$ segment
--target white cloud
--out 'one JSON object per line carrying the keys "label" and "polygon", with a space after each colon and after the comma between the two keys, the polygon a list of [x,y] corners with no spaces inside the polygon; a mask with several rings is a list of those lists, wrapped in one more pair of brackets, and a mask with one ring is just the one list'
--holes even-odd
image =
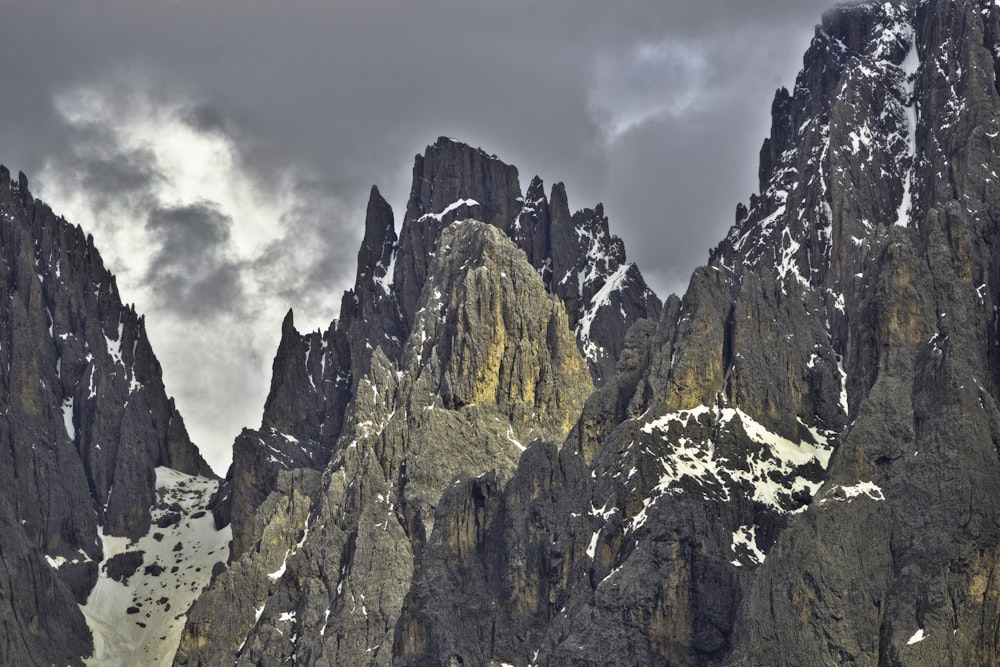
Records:
{"label": "white cloud", "polygon": [[295,306],[298,329],[327,328],[354,269],[353,258],[361,236],[360,211],[349,227],[337,219],[347,207],[307,179],[303,170],[289,166],[259,170],[248,165],[232,132],[192,121],[195,100],[174,90],[164,95],[130,75],[107,81],[61,91],[53,103],[73,141],[71,159],[46,162],[34,189],[55,211],[92,233],[108,268],[116,274],[122,298],[144,312],[151,341],[162,366],[168,392],[173,393],[193,439],[216,470],[223,473],[230,459],[232,439],[243,426],[258,426],[270,378],[270,366],[280,333],[280,321],[289,307]]}
{"label": "white cloud", "polygon": [[[159,206],[178,207],[201,201],[208,202],[240,222],[240,234],[234,236],[231,250],[240,258],[253,258],[268,244],[280,238],[283,231],[277,221],[296,204],[289,186],[297,177],[290,169],[279,175],[283,184],[262,183],[242,167],[238,147],[228,135],[194,127],[186,118],[193,103],[185,99],[157,100],[148,88],[127,83],[79,86],[56,95],[55,107],[69,126],[78,129],[97,129],[111,141],[111,147],[97,147],[87,142],[76,147],[78,156],[85,159],[107,156],[109,150],[117,154],[140,154],[148,157],[159,176],[154,193]],[[55,186],[55,176],[61,185],[69,185],[59,176],[61,165],[49,163],[43,173],[44,180]],[[130,254],[129,270],[136,270],[135,256]],[[141,233],[141,226],[130,224],[134,233]],[[120,245],[121,237],[109,240],[113,246]],[[95,219],[96,228],[101,229],[102,220]],[[86,199],[88,192],[77,192]]]}

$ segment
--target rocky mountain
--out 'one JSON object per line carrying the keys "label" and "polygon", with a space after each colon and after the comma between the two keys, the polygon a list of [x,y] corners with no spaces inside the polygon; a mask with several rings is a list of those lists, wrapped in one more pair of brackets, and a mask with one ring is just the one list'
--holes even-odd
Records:
{"label": "rocky mountain", "polygon": [[[397,240],[386,207],[373,195],[356,288],[345,300],[351,355],[317,366],[350,387],[326,466],[287,469],[261,506],[242,554],[193,612],[178,663],[269,664],[289,660],[311,664],[989,664],[996,661],[997,604],[993,581],[1000,474],[998,450],[995,221],[999,219],[995,172],[1000,22],[994,2],[916,0],[846,5],[823,16],[794,88],[775,95],[772,130],[761,151],[760,192],[739,208],[731,231],[693,276],[685,296],[657,304],[608,232],[601,208],[570,214],[560,185],[547,197],[536,179],[521,196],[514,169],[446,138],[417,158],[411,199]],[[316,333],[292,361],[278,360],[270,405],[294,405],[295,421],[314,420],[319,375],[303,375],[320,340]],[[544,377],[567,377],[584,360],[596,387],[566,401],[539,392]],[[241,601],[240,621],[212,612],[239,597],[236,573],[255,582],[256,598]],[[549,294],[555,316],[531,309],[517,294]],[[559,321],[543,338],[515,319]],[[295,373],[298,399],[280,398]],[[334,349],[341,318],[322,349]],[[577,344],[568,353],[563,334],[572,330]],[[529,288],[526,266],[539,277]]]}
{"label": "rocky mountain", "polygon": [[[23,173],[16,181],[0,166],[0,277],[7,297],[0,299],[0,500],[0,623],[3,627],[0,664],[82,664],[82,658],[100,659],[108,643],[128,639],[137,646],[150,639],[153,621],[164,618],[154,638],[160,653],[161,636],[179,636],[182,619],[153,610],[126,614],[132,598],[123,596],[121,608],[105,609],[101,604],[140,567],[162,567],[133,545],[155,530],[184,533],[179,503],[173,518],[169,517],[165,478],[186,473],[190,483],[216,484],[212,473],[188,438],[183,421],[164,391],[160,367],[153,353],[141,316],[121,302],[113,276],[105,268],[91,238],[33,198]],[[127,662],[132,645],[117,645],[112,650]],[[199,590],[208,577],[199,582],[184,578]]]}
{"label": "rocky mountain", "polygon": [[10,301],[0,300],[0,412],[9,492],[1,506],[4,663],[236,664],[385,665],[951,665],[996,664],[999,643],[1000,443],[998,323],[1000,222],[1000,7],[986,0],[898,0],[847,4],[822,16],[794,87],[774,96],[771,133],[760,151],[759,187],[681,296],[658,301],[611,232],[601,206],[571,213],[565,189],[533,179],[522,193],[517,170],[481,150],[442,137],[415,160],[411,193],[400,227],[377,189],[371,191],[354,285],[326,332],[300,333],[287,313],[261,424],[236,438],[232,467],[217,492],[162,387],[140,317],[123,305],[91,242],[0,172],[0,241]]}
{"label": "rocky mountain", "polygon": [[[570,215],[563,185],[554,186],[550,204],[537,177],[522,197],[516,169],[478,150],[443,137],[416,159],[410,203],[397,237],[391,210],[375,188],[371,193],[355,286],[343,298],[340,318],[324,333],[298,334],[290,312],[285,321],[261,431],[245,432],[234,447],[234,462],[219,500],[219,519],[233,518],[232,564],[193,609],[177,661],[209,665],[232,660],[271,663],[297,656],[341,665],[391,659],[394,634],[415,567],[436,523],[436,505],[449,484],[487,474],[504,481],[515,471],[522,451],[533,441],[562,442],[573,427],[595,382],[602,382],[624,348],[625,333],[635,321],[659,314],[660,305],[633,264],[626,263],[621,241],[611,236],[600,206]],[[337,643],[298,641],[299,636],[325,637],[328,626]]]}

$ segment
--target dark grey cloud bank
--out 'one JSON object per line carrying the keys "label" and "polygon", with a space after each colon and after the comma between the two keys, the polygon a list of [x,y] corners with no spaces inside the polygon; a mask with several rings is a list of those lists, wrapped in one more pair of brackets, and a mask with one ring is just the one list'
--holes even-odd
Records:
{"label": "dark grey cloud bank", "polygon": [[[757,152],[768,131],[769,102],[777,86],[792,86],[801,56],[828,0],[598,2],[587,0],[484,2],[445,0],[418,2],[292,0],[280,3],[251,0],[90,0],[86,3],[39,0],[5,6],[0,39],[0,160],[33,176],[34,189],[61,211],[90,210],[98,245],[126,247],[130,239],[149,244],[134,270],[115,265],[125,297],[145,311],[172,390],[200,446],[221,453],[211,459],[221,466],[233,434],[259,420],[268,365],[285,307],[295,306],[298,323],[319,327],[335,316],[340,292],[353,274],[368,187],[377,183],[399,215],[405,204],[413,155],[441,134],[473,143],[520,167],[523,187],[536,172],[548,183],[564,181],[574,208],[603,201],[613,228],[659,292],[679,289],[732,222],[733,210],[756,188]],[[201,324],[203,337],[230,341],[207,350],[201,363],[172,371],[170,340],[181,327],[156,329],[158,320]],[[222,168],[204,175],[208,194],[178,176],[177,143],[183,148],[229,147]],[[248,319],[260,328],[242,347],[232,342]],[[271,216],[273,227],[245,221],[253,210]]]}
{"label": "dark grey cloud bank", "polygon": [[175,207],[155,208],[150,213],[145,226],[162,242],[154,254],[144,281],[160,285],[158,292],[163,298],[162,306],[188,317],[202,317],[240,303],[243,295],[239,279],[239,267],[232,261],[225,259],[221,251],[231,234],[232,219],[210,204],[198,203]]}

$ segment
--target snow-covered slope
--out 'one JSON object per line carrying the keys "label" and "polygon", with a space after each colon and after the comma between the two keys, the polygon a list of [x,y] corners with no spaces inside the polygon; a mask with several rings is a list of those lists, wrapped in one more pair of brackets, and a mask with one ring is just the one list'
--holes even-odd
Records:
{"label": "snow-covered slope", "polygon": [[228,558],[231,529],[216,530],[212,513],[207,510],[208,501],[218,487],[219,480],[190,475],[159,466],[156,470],[156,504],[151,507],[153,521],[149,533],[135,540],[100,533],[105,559],[101,562],[97,582],[81,609],[93,634],[95,650],[86,662],[95,667],[134,667],[138,665],[165,667],[172,664],[188,609],[211,579],[213,568]]}

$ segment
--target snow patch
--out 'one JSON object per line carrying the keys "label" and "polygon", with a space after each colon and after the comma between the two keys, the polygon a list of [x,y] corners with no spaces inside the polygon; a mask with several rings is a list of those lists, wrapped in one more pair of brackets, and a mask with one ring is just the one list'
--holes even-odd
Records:
{"label": "snow patch", "polygon": [[847,374],[845,368],[844,369],[843,357],[838,355],[838,370],[841,380],[841,386],[839,398],[839,404],[845,415],[849,415],[849,408],[847,388]]}
{"label": "snow patch", "polygon": [[[793,239],[790,231],[786,228],[782,234],[782,254],[777,269],[779,277],[784,281],[790,273],[798,283],[807,288],[811,285],[800,273],[796,259],[797,254],[801,246],[798,242]],[[782,286],[783,293],[787,294],[784,290]]]}
{"label": "snow patch", "polygon": [[94,379],[96,368],[93,364],[92,356],[88,353],[86,359],[90,364],[90,368],[88,390],[88,399],[94,399],[97,395]]}
{"label": "snow patch", "polygon": [[617,510],[614,506],[609,510],[607,501],[601,508],[597,508],[592,505],[589,514],[590,516],[601,519],[606,522]]}
{"label": "snow patch", "polygon": [[[171,666],[190,606],[209,582],[214,564],[227,559],[231,531],[229,527],[216,531],[212,513],[204,510],[219,481],[190,475],[160,466],[155,470],[157,502],[152,509],[152,523],[149,533],[132,542],[128,539],[105,534],[102,526],[99,534],[104,556],[99,568],[98,579],[85,604],[80,607],[93,636],[95,649],[93,655],[85,660],[86,665],[115,666],[150,665]],[[107,573],[107,562],[113,557],[128,552],[142,552],[142,563],[133,575],[122,581],[111,579]],[[180,520],[173,523],[169,507],[175,503],[181,506]]]}
{"label": "snow patch", "polygon": [[[759,564],[763,563],[766,557],[765,553],[758,548],[756,541],[756,525],[749,526],[745,524],[732,534],[731,550],[738,555],[741,553],[737,550],[741,548],[746,550],[749,559],[755,564]],[[736,564],[743,565],[737,559]]]}
{"label": "snow patch", "polygon": [[267,575],[272,581],[276,581],[282,577],[285,572],[287,568],[287,563],[290,550],[286,550],[285,555],[281,564],[277,570]]}
{"label": "snow patch", "polygon": [[67,563],[72,564],[91,562],[92,559],[80,548],[77,553],[80,555],[77,558],[69,559],[63,556],[53,557],[49,555],[45,555],[44,557],[48,564],[54,569],[58,569]]}
{"label": "snow patch", "polygon": [[875,501],[884,501],[885,497],[881,488],[872,482],[868,481],[859,481],[858,483],[850,486],[834,485],[824,492],[824,496],[820,501],[820,505],[824,505],[828,502],[833,501],[843,501],[850,502],[863,495]]}
{"label": "snow patch", "polygon": [[523,452],[527,449],[521,442],[514,437],[513,428],[509,424],[508,427],[506,437],[519,451]]}
{"label": "snow patch", "polygon": [[603,349],[591,340],[591,327],[601,308],[611,304],[611,297],[613,293],[622,291],[629,269],[633,264],[629,263],[621,266],[612,273],[598,292],[594,295],[576,327],[576,335],[582,346],[585,356],[592,361],[596,361],[600,359]]}
{"label": "snow patch", "polygon": [[461,199],[450,204],[438,214],[431,213],[421,216],[420,221],[431,219],[440,221],[448,214],[464,206],[478,206],[479,202],[473,199]]}
{"label": "snow patch", "polygon": [[331,610],[329,609],[325,610],[323,626],[321,628],[319,632],[320,636],[324,636],[327,626],[329,616]]}
{"label": "snow patch", "polygon": [[683,428],[687,428],[689,422],[692,418],[697,422],[704,415],[712,413],[713,409],[705,405],[688,410],[683,410],[667,414],[643,426],[641,430],[646,433],[652,433],[658,430],[662,431],[667,429],[672,422],[679,422]]}
{"label": "snow patch", "polygon": [[[664,472],[641,508],[626,527],[626,532],[634,531],[645,522],[647,509],[662,495],[683,493],[682,480],[689,480],[699,486],[706,500],[728,502],[735,493],[740,493],[780,513],[803,512],[802,496],[811,498],[822,484],[801,476],[799,469],[813,464],[826,470],[834,447],[827,442],[829,434],[818,429],[808,429],[814,442],[804,441],[795,442],[771,431],[739,409],[701,406],[695,409],[668,413],[643,426],[641,431],[660,436],[668,445],[667,453],[657,458]],[[691,419],[712,431],[721,431],[738,422],[749,440],[764,447],[747,453],[746,458],[733,460],[717,455],[715,443],[711,438],[696,440],[686,434]],[[674,424],[680,425],[680,431],[670,428]],[[799,506],[793,510],[786,509],[794,505]]]}
{"label": "snow patch", "polygon": [[375,275],[373,278],[375,285],[381,287],[385,294],[390,294],[392,289],[394,277],[394,268],[398,253],[398,247],[393,247],[391,252],[389,261],[385,268],[382,276]]}
{"label": "snow patch", "polygon": [[75,441],[75,428],[73,422],[73,411],[74,401],[73,397],[69,397],[62,403],[62,412],[65,428],[70,440]]}
{"label": "snow patch", "polygon": [[916,130],[918,121],[917,106],[914,94],[914,87],[920,63],[912,27],[910,27],[910,50],[901,65],[903,78],[902,83],[902,101],[906,124],[906,159],[902,164],[908,164],[903,180],[903,192],[900,204],[898,208],[895,225],[907,227],[912,210],[912,197],[911,188],[913,175],[915,170],[917,150],[916,143]]}
{"label": "snow patch", "polygon": [[599,530],[594,532],[591,539],[588,547],[586,551],[587,556],[593,561],[596,551],[597,543],[600,532]]}

